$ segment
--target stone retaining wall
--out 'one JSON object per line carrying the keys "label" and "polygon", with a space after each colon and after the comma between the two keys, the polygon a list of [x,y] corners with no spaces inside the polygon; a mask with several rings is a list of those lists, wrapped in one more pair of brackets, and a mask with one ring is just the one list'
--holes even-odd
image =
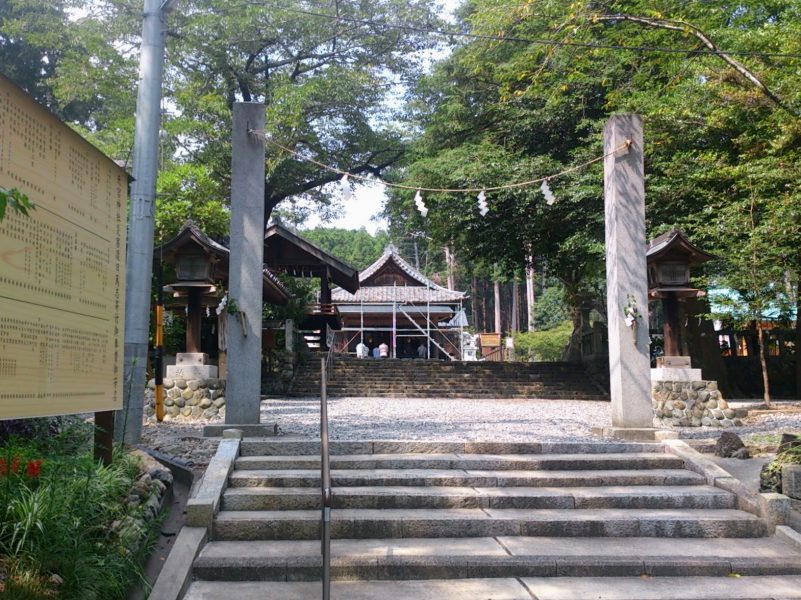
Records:
{"label": "stone retaining wall", "polygon": [[735,412],[722,397],[716,381],[652,381],[652,403],[654,411],[654,426],[676,426],[685,427],[692,426],[729,427],[741,424]]}
{"label": "stone retaining wall", "polygon": [[[225,417],[225,380],[216,378],[191,380],[165,378],[163,384],[164,391],[165,421],[176,420],[218,420]],[[145,396],[145,412],[148,419],[155,420],[155,380],[151,379],[148,384]]]}

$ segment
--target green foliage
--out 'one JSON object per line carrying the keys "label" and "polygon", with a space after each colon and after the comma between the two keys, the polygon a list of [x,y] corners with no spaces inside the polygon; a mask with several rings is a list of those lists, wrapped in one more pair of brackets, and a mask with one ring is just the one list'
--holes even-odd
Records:
{"label": "green foliage", "polygon": [[230,219],[230,214],[223,200],[225,191],[219,179],[215,178],[207,167],[189,163],[177,165],[161,173],[157,183],[158,196],[156,207],[155,240],[167,241],[176,235],[186,220],[191,219],[199,226],[202,231],[214,239],[220,239],[227,236]]}
{"label": "green foliage", "polygon": [[556,327],[542,331],[522,332],[514,335],[515,352],[517,360],[524,361],[557,361],[562,360],[565,350],[569,342],[573,327],[571,321],[564,321]]}
{"label": "green foliage", "polygon": [[389,240],[388,233],[379,230],[376,234],[371,234],[364,228],[354,230],[335,228],[318,227],[314,229],[300,231],[299,234],[306,239],[359,271],[364,269],[380,257]]}
{"label": "green foliage", "polygon": [[[7,573],[6,585],[0,588],[0,598],[63,598],[67,600],[111,600],[124,598],[130,586],[142,573],[143,531],[119,525],[128,522],[144,509],[128,505],[126,500],[138,473],[137,459],[125,454],[115,454],[113,465],[105,467],[94,462],[86,445],[86,426],[75,425],[49,440],[34,437],[28,441],[11,439],[0,450],[0,565]],[[49,580],[54,573],[64,582],[57,586]]]}
{"label": "green foliage", "polygon": [[534,324],[537,330],[545,330],[555,328],[570,318],[569,306],[566,303],[564,286],[558,283],[545,288],[535,301],[533,310],[534,320]]}
{"label": "green foliage", "polygon": [[27,216],[30,210],[36,208],[27,196],[14,187],[9,189],[0,187],[0,223],[5,219],[6,212],[9,207],[16,212],[22,215]]}
{"label": "green foliage", "polygon": [[291,295],[287,304],[283,306],[268,304],[265,305],[263,315],[264,319],[282,320],[289,319],[294,319],[296,324],[300,323],[305,316],[309,307],[314,301],[316,286],[315,280],[291,277],[281,273],[278,277],[289,291]]}

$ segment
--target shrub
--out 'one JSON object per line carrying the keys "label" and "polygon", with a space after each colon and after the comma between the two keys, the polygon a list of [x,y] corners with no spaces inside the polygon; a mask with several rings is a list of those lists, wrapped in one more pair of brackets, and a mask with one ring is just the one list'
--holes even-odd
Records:
{"label": "shrub", "polygon": [[[64,432],[27,441],[12,437],[0,451],[0,570],[5,571],[5,579],[0,585],[0,599],[18,599],[111,600],[124,598],[132,584],[142,573],[141,560],[146,549],[140,534],[122,526],[144,509],[127,500],[139,472],[137,459],[126,454],[116,453],[112,464],[106,467],[94,462],[82,438],[85,428],[77,427],[68,435]],[[77,452],[62,452],[77,444],[82,446]]]}
{"label": "shrub", "polygon": [[517,360],[526,361],[556,361],[561,360],[565,349],[570,339],[573,328],[571,321],[564,321],[559,326],[547,330],[523,333],[519,333],[514,336],[515,351]]}

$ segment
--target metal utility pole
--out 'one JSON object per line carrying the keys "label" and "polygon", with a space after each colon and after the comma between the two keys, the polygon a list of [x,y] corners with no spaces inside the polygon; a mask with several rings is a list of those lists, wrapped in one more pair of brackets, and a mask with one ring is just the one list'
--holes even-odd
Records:
{"label": "metal utility pole", "polygon": [[140,442],[147,360],[154,233],[156,181],[158,165],[161,93],[166,29],[165,16],[171,7],[171,0],[144,0],[143,28],[140,55],[140,66],[133,154],[133,182],[131,186],[126,269],[125,325],[124,338],[124,385],[123,410],[117,413],[115,432],[124,443],[135,444]]}

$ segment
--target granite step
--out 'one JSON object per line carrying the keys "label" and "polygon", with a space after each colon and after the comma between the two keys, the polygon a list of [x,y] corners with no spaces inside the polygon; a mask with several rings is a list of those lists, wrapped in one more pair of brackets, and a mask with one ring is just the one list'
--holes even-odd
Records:
{"label": "granite step", "polygon": [[[451,469],[474,470],[565,470],[664,469],[674,469],[683,468],[685,462],[680,458],[669,454],[641,453],[572,454],[496,455],[450,453],[446,454],[394,453],[390,454],[341,455],[330,457],[331,469]],[[242,457],[236,461],[236,468],[240,470],[320,469],[320,456],[258,456]]]}
{"label": "granite step", "polygon": [[[533,600],[661,600],[750,600],[801,599],[801,576],[708,577],[666,578],[619,577],[585,578],[497,578],[450,580],[386,581],[337,581],[332,584],[332,597],[353,600],[376,600],[388,598],[395,600]],[[276,582],[266,586],[260,582],[238,582],[198,581],[191,584],[184,600],[218,600],[226,598],[241,600],[306,600],[320,596],[320,582]]]}
{"label": "granite step", "polygon": [[[359,454],[469,454],[515,455],[520,454],[569,454],[573,455],[592,454],[649,453],[664,454],[664,448],[660,443],[638,442],[488,442],[481,441],[471,442],[385,440],[365,441],[344,441],[334,440],[329,444],[332,456]],[[245,438],[241,445],[241,456],[268,456],[311,455],[320,456],[320,441],[303,437],[287,437],[281,438],[267,437],[265,438]]]}
{"label": "granite step", "polygon": [[[556,471],[462,470],[406,469],[369,469],[351,470],[331,469],[333,487],[394,486],[520,487],[562,487],[668,485],[675,486],[704,484],[704,479],[701,475],[682,469]],[[319,470],[245,470],[232,473],[228,482],[231,488],[256,487],[320,487],[320,474]]]}
{"label": "granite step", "polygon": [[[539,536],[594,537],[759,537],[766,535],[765,523],[753,515],[731,509],[410,509],[339,509],[333,513],[331,525],[332,538],[447,537]],[[320,513],[315,510],[291,510],[287,511],[221,511],[214,522],[214,540],[319,539]]]}
{"label": "granite step", "polygon": [[[342,487],[334,490],[333,508],[430,508],[562,508],[566,509],[609,508],[734,508],[736,504],[735,496],[718,488],[702,485],[698,486],[628,486],[606,487],[541,488],[421,487],[388,486],[380,487]],[[258,488],[244,487],[227,489],[223,497],[222,509],[235,511],[256,510],[309,510],[321,508],[320,490],[308,487],[288,488]]]}

